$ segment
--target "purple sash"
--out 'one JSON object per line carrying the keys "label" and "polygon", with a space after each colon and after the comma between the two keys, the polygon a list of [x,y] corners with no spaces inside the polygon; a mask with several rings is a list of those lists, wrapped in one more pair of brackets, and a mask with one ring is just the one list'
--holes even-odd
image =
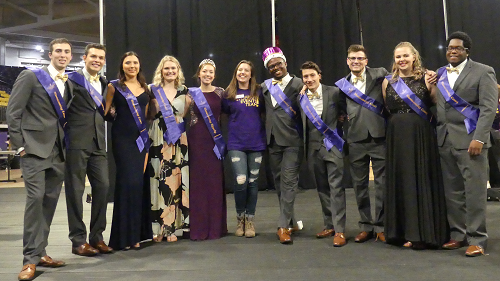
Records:
{"label": "purple sash", "polygon": [[137,99],[131,91],[124,84],[125,88],[124,90],[117,80],[110,81],[118,92],[125,98],[129,107],[131,113],[134,119],[140,134],[136,141],[137,147],[141,153],[145,147],[149,142],[149,138],[145,122],[141,119],[142,114],[140,106]]}
{"label": "purple sash", "polygon": [[164,121],[166,125],[167,129],[163,136],[165,141],[169,144],[174,144],[181,136],[181,135],[185,130],[184,123],[178,124],[169,101],[162,87],[151,84],[150,87],[153,92],[160,107]]}
{"label": "purple sash", "polygon": [[226,145],[222,136],[222,133],[219,127],[217,120],[214,119],[213,113],[201,89],[192,87],[188,89],[195,103],[203,117],[205,123],[215,143],[213,150],[219,160],[224,159],[225,154],[226,150]]}
{"label": "purple sash", "polygon": [[[421,117],[426,120],[434,124],[435,122],[435,118],[426,106],[412,91],[404,82],[400,76],[397,81],[391,84],[393,88],[399,96],[407,105],[411,107],[411,109]],[[389,76],[384,77],[389,81],[392,79],[392,75],[387,75]]]}
{"label": "purple sash", "polygon": [[310,102],[306,94],[300,96],[300,104],[305,114],[311,122],[325,137],[323,141],[327,150],[330,151],[334,145],[341,153],[343,151],[344,141],[338,133],[337,127],[333,130],[326,125],[317,113],[314,108]]}
{"label": "purple sash", "polygon": [[364,94],[358,89],[354,86],[346,79],[342,78],[335,83],[335,85],[353,100],[362,106],[371,111],[379,115],[384,118],[385,118],[383,114],[384,108],[383,104],[372,98]]}
{"label": "purple sash", "polygon": [[68,79],[85,88],[88,92],[95,103],[97,108],[98,108],[99,113],[104,117],[104,108],[103,97],[90,83],[83,75],[75,71],[74,72],[68,73]]}
{"label": "purple sash", "polygon": [[277,102],[280,107],[290,116],[290,118],[296,122],[296,129],[300,137],[302,137],[302,127],[299,123],[298,125],[297,114],[298,108],[293,107],[293,104],[283,92],[279,86],[275,85],[272,84],[272,79],[269,79],[264,81],[264,82],[270,93],[274,98]]}
{"label": "purple sash", "polygon": [[59,122],[64,131],[65,137],[64,135],[64,140],[67,148],[69,144],[69,137],[67,132],[68,128],[65,114],[67,110],[67,106],[65,101],[58,88],[55,82],[52,78],[47,72],[42,69],[34,68],[27,68],[35,74],[40,83],[43,87],[49,96],[49,97],[58,117]]}
{"label": "purple sash", "polygon": [[447,71],[445,67],[443,67],[438,70],[438,75],[439,79],[437,85],[440,91],[446,102],[459,112],[465,117],[464,121],[468,135],[476,129],[477,121],[479,117],[480,110],[474,107],[466,101],[456,94],[450,86],[447,76]]}

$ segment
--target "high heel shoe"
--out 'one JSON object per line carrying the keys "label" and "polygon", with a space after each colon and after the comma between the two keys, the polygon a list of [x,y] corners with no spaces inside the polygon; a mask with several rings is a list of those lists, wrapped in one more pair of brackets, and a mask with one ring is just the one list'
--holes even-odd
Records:
{"label": "high heel shoe", "polygon": [[178,241],[177,236],[173,234],[169,235],[167,237],[167,242],[174,242]]}

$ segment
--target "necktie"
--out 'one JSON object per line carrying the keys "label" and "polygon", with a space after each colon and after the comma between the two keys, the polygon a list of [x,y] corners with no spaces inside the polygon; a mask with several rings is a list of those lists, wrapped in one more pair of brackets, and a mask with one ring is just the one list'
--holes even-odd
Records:
{"label": "necktie", "polygon": [[447,72],[450,73],[457,72],[455,73],[459,74],[459,69],[457,68],[450,67],[446,67]]}
{"label": "necktie", "polygon": [[283,83],[282,80],[277,80],[273,79],[272,82],[273,85],[279,84],[280,86],[284,84]]}
{"label": "necktie", "polygon": [[311,93],[309,90],[307,93],[307,95],[310,101],[311,100],[312,100],[316,98],[316,99],[320,99],[320,96],[318,92]]}
{"label": "necktie", "polygon": [[66,82],[68,78],[68,75],[67,74],[61,75],[62,74],[58,74],[55,76],[55,80],[61,79],[63,82]]}
{"label": "necktie", "polygon": [[355,84],[359,81],[362,82],[364,81],[363,77],[359,77],[355,76],[352,78],[353,83]]}
{"label": "necktie", "polygon": [[92,83],[100,81],[99,80],[99,75],[94,75],[96,76],[91,76],[89,77],[89,81]]}

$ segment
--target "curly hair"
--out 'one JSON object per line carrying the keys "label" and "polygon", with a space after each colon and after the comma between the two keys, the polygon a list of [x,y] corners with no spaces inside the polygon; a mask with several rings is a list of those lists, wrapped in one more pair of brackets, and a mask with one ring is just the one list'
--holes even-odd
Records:
{"label": "curly hair", "polygon": [[[412,72],[415,77],[415,81],[420,79],[424,76],[426,71],[422,65],[422,60],[420,55],[418,51],[410,42],[401,42],[395,47],[394,51],[394,53],[397,49],[406,47],[410,49],[410,52],[414,55],[415,59],[414,63],[413,61]],[[394,59],[392,66],[392,78],[390,82],[393,83],[397,81],[400,76],[400,71]]]}
{"label": "curly hair", "polygon": [[463,44],[464,48],[467,48],[467,52],[469,55],[472,45],[472,40],[467,33],[466,33],[462,31],[456,31],[449,35],[449,36],[446,42],[446,46],[449,46],[449,44],[452,39],[459,39],[463,41]]}

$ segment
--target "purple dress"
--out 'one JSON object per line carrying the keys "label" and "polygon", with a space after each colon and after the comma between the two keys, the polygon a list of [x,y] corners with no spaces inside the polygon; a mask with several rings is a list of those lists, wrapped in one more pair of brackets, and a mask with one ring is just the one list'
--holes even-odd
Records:
{"label": "purple dress", "polygon": [[[227,233],[227,219],[226,200],[224,191],[223,172],[223,168],[222,161],[217,158],[213,150],[215,143],[209,131],[197,106],[193,101],[190,108],[191,114],[191,122],[189,131],[187,133],[190,171],[189,175],[190,187],[189,195],[190,221],[190,239],[195,240],[218,239]],[[207,93],[203,93],[212,111],[215,118],[219,121],[221,110],[221,97],[223,90],[217,87],[214,92]]]}

